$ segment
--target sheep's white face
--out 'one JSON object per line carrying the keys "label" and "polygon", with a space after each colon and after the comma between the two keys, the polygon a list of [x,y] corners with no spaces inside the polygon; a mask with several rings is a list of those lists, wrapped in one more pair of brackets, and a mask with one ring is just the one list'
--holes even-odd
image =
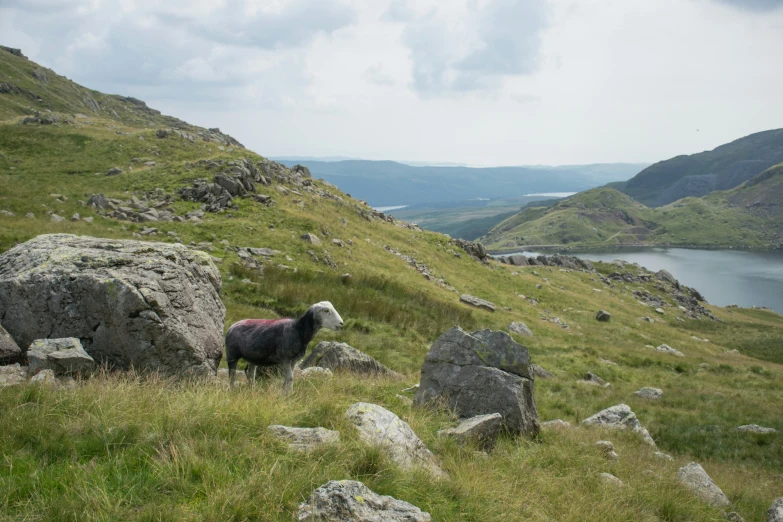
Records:
{"label": "sheep's white face", "polygon": [[342,328],[344,323],[342,319],[331,303],[327,301],[323,301],[314,305],[315,310],[314,311],[322,328],[326,328],[334,330],[338,330]]}

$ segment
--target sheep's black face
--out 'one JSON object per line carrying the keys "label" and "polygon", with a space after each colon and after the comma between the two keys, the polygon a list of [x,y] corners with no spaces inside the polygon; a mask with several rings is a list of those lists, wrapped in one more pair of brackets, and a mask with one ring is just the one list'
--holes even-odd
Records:
{"label": "sheep's black face", "polygon": [[344,324],[343,320],[332,304],[327,301],[323,301],[314,305],[315,310],[314,311],[317,317],[318,323],[321,328],[326,328],[334,330],[338,330],[342,328]]}

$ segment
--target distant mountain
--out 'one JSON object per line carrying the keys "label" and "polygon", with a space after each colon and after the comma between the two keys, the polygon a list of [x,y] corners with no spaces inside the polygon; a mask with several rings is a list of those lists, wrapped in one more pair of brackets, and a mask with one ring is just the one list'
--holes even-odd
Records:
{"label": "distant mountain", "polygon": [[726,190],[736,187],[772,166],[783,161],[783,129],[779,129],[756,133],[709,151],[691,155],[685,155],[659,162],[645,169],[626,183],[610,185],[648,206],[656,207],[665,205],[686,197],[700,197],[717,190]]}
{"label": "distant mountain", "polygon": [[783,248],[783,162],[758,175],[740,186],[727,191],[716,191],[700,198],[686,198],[660,208],[649,208],[615,189],[604,187],[587,191],[560,201],[548,207],[529,207],[498,224],[480,240],[487,248],[497,251],[517,250],[527,246],[554,246],[599,247],[626,245],[648,245]]}
{"label": "distant mountain", "polygon": [[325,179],[356,197],[367,200],[372,206],[388,206],[451,201],[462,201],[477,198],[495,199],[541,192],[573,192],[590,189],[614,181],[626,180],[643,169],[648,164],[604,164],[550,167],[544,166],[529,166],[476,168],[456,166],[412,166],[392,161],[347,160],[330,162],[310,160],[281,161],[289,166],[299,162],[309,168],[314,177]]}

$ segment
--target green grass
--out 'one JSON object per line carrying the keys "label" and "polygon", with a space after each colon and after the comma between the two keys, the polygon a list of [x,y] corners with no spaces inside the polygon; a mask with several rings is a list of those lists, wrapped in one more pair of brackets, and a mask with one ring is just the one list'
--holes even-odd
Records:
{"label": "green grass", "polygon": [[[783,465],[783,435],[738,434],[735,427],[749,422],[783,429],[780,412],[783,407],[783,317],[772,313],[709,307],[722,322],[679,320],[675,305],[652,324],[639,320],[651,312],[631,295],[639,287],[659,295],[653,284],[603,286],[596,275],[547,267],[515,267],[472,260],[445,236],[363,219],[355,209],[358,202],[316,180],[314,184],[340,195],[344,202],[308,195],[280,194],[273,186],[259,188],[276,200],[270,208],[240,198],[229,212],[206,215],[203,223],[155,223],[161,234],[147,239],[199,245],[220,261],[227,326],[240,318],[297,315],[313,302],[330,299],[347,322],[344,331],[319,333],[315,340],[341,340],[371,355],[401,374],[399,378],[366,379],[339,373],[333,380],[297,381],[294,395],[282,396],[279,377],[229,391],[224,383],[184,382],[130,374],[98,375],[68,390],[25,386],[0,389],[0,520],[290,520],[298,504],[327,479],[360,479],[375,491],[408,501],[432,513],[435,520],[495,521],[512,519],[547,520],[667,521],[722,520],[722,515],[675,484],[676,467],[696,458],[705,467],[747,521],[762,521],[764,512],[780,492],[779,475]],[[147,124],[112,119],[102,113],[74,119],[74,125],[20,126],[14,104],[0,97],[0,114],[12,114],[0,124],[0,208],[16,213],[14,217],[0,215],[0,253],[41,233],[63,232],[113,238],[133,238],[142,225],[104,218],[79,203],[95,193],[125,199],[159,187],[170,193],[193,180],[215,174],[191,165],[199,159],[261,158],[247,149],[221,150],[213,143],[158,138]],[[536,336],[522,339],[534,361],[556,374],[556,379],[536,381],[536,398],[542,420],[560,418],[576,423],[603,408],[623,402],[629,404],[673,463],[659,460],[632,435],[581,429],[544,433],[535,441],[505,437],[487,459],[439,438],[435,432],[456,422],[448,412],[410,408],[395,396],[418,380],[422,361],[433,340],[449,327],[505,329],[511,321],[524,321]],[[349,405],[360,400],[382,404],[405,419],[436,455],[451,477],[442,481],[398,469],[380,452],[361,444],[343,416]],[[324,426],[341,432],[341,445],[306,454],[292,453],[265,434],[267,425]],[[234,246],[270,247],[281,252],[266,262],[263,275],[240,266]],[[495,314],[471,308],[457,301],[463,292],[487,299],[498,305]],[[621,457],[618,463],[606,462],[591,446],[599,439],[613,440]],[[428,281],[386,246],[424,262],[439,281]],[[589,388],[575,382],[588,370],[613,383],[610,388]],[[645,385],[664,389],[662,401],[646,402],[632,393]],[[51,222],[46,211],[96,217],[94,222]],[[618,491],[600,484],[598,474],[605,471],[620,477],[627,485]],[[687,354],[679,359],[644,347],[667,343]],[[306,251],[312,249],[321,257],[327,250],[338,268],[315,262]],[[316,248],[298,239],[305,231],[317,234],[325,243]],[[197,204],[177,201],[171,206],[179,213],[198,208]],[[598,308],[612,313],[610,324],[593,320]],[[559,316],[571,326],[566,331],[541,317]],[[156,160],[155,168],[140,167],[132,158]],[[108,178],[103,175],[113,165],[126,173]],[[330,244],[333,237],[347,242],[344,249]],[[537,307],[519,295],[539,299]],[[598,264],[603,273],[617,268]],[[346,284],[339,275],[353,275]]]}

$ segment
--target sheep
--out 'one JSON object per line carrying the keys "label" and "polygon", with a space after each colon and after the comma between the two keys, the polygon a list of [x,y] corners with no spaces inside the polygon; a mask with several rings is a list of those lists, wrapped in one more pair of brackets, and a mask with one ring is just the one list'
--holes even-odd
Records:
{"label": "sheep", "polygon": [[287,393],[293,390],[293,368],[295,363],[304,356],[309,343],[321,328],[339,330],[344,325],[343,320],[330,302],[322,301],[311,306],[304,315],[297,319],[290,318],[269,320],[257,319],[247,319],[236,322],[229,329],[226,335],[226,353],[230,384],[233,388],[237,364],[240,358],[246,360],[254,378],[255,367],[282,366],[285,376],[283,390]]}

